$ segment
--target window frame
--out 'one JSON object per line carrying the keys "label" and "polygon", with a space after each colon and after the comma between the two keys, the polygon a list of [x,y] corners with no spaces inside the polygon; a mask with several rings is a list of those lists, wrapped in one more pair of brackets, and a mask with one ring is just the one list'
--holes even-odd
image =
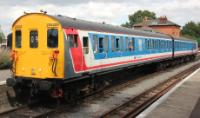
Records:
{"label": "window frame", "polygon": [[[69,34],[67,35],[67,40],[69,40],[70,43],[69,43],[69,46],[70,48],[78,48],[78,35],[77,34]],[[72,42],[72,39],[75,40]],[[70,36],[72,36],[70,37]],[[70,38],[70,39],[69,38]]]}
{"label": "window frame", "polygon": [[[104,51],[104,37],[99,37],[98,40],[98,53],[103,53]],[[101,48],[101,46],[102,46],[102,47]]]}
{"label": "window frame", "polygon": [[[15,48],[22,48],[22,33],[21,29],[19,29],[15,31]],[[18,44],[18,37],[17,39],[18,35],[17,37],[17,32],[20,32],[20,44]]]}
{"label": "window frame", "polygon": [[120,51],[120,38],[119,37],[115,37],[115,51]]}
{"label": "window frame", "polygon": [[[83,46],[84,54],[89,54],[89,38],[87,36],[83,36]],[[87,40],[87,42],[84,41]],[[85,46],[85,44],[86,44],[86,45]]]}
{"label": "window frame", "polygon": [[111,47],[113,53],[114,52],[116,51],[115,44],[115,36],[111,36],[111,45],[112,49]]}
{"label": "window frame", "polygon": [[108,52],[109,50],[109,36],[107,35],[105,35],[104,40],[104,48],[105,52]]}
{"label": "window frame", "polygon": [[99,46],[98,42],[99,44],[98,39],[98,37],[95,33],[93,36],[92,34],[93,44],[93,51],[94,53],[98,53],[98,44]]}
{"label": "window frame", "polygon": [[[38,36],[38,30],[30,30],[29,33],[29,47],[35,49],[33,48],[38,48],[39,44],[39,39],[38,41],[39,37],[38,39],[39,34]],[[31,32],[37,32],[37,45],[35,46],[31,46]],[[33,45],[35,45],[34,43]]]}
{"label": "window frame", "polygon": [[[58,28],[48,28],[47,31],[47,47],[50,48],[58,48],[59,46],[59,32]],[[50,46],[49,39],[49,30],[56,30],[57,32],[57,37],[56,35],[57,39],[57,45],[55,46]]]}

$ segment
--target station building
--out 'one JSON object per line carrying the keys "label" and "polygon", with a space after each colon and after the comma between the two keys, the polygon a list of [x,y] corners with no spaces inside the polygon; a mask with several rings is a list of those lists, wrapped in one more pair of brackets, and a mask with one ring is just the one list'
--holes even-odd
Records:
{"label": "station building", "polygon": [[172,35],[176,37],[180,37],[180,33],[181,29],[180,28],[181,26],[173,22],[168,20],[166,16],[162,17],[156,19],[153,19],[151,20],[146,17],[144,18],[143,22],[133,25],[133,28],[136,29],[148,30],[152,30],[166,34]]}

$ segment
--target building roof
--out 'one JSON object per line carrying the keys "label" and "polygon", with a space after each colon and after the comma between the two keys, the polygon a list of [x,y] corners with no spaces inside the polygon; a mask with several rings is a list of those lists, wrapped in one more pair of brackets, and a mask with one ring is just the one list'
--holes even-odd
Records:
{"label": "building roof", "polygon": [[167,17],[160,17],[160,18],[149,20],[147,19],[140,23],[133,25],[133,27],[137,27],[148,26],[174,26],[181,27],[181,26],[167,19]]}

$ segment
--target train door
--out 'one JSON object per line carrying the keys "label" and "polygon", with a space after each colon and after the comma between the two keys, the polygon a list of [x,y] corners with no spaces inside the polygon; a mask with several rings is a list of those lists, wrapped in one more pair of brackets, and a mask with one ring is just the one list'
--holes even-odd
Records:
{"label": "train door", "polygon": [[75,71],[76,72],[85,70],[84,69],[84,56],[82,48],[82,44],[80,38],[79,34],[78,36],[78,31],[76,29],[68,28],[69,29],[65,29],[65,30],[67,37],[67,41],[69,44],[69,52],[72,60],[72,64]]}
{"label": "train door", "polygon": [[89,40],[88,36],[83,36],[82,41],[83,48],[84,58],[85,62],[89,64],[89,66],[92,60],[91,53],[89,51]]}

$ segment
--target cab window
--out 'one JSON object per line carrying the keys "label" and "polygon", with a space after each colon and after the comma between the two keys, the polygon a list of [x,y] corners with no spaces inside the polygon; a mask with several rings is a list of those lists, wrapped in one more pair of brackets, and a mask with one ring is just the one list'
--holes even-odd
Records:
{"label": "cab window", "polygon": [[33,48],[37,48],[38,46],[38,32],[36,31],[30,31],[30,47]]}
{"label": "cab window", "polygon": [[15,47],[17,48],[21,48],[21,41],[22,39],[21,34],[21,30],[19,30],[15,32]]}
{"label": "cab window", "polygon": [[48,29],[47,34],[47,46],[50,48],[57,48],[58,46],[58,30],[56,29]]}

